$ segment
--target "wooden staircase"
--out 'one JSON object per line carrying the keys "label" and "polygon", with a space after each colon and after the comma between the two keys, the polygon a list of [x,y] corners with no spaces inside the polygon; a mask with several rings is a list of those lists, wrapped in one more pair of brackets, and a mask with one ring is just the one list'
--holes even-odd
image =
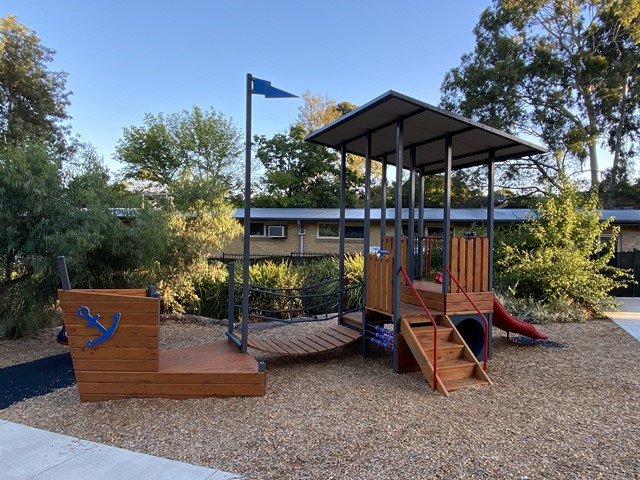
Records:
{"label": "wooden staircase", "polygon": [[[492,382],[447,315],[437,315],[436,320],[437,326],[436,355],[436,374],[437,390],[446,396],[452,391],[464,388],[491,384]],[[421,316],[401,316],[401,331],[405,341],[411,351],[428,383],[433,387],[434,383],[434,328],[432,323],[425,315]]]}

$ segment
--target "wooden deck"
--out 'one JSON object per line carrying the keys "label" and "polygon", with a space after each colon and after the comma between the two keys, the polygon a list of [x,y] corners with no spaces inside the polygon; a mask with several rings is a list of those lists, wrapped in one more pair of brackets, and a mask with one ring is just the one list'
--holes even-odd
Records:
{"label": "wooden deck", "polygon": [[327,328],[319,332],[300,337],[285,339],[271,339],[249,338],[248,343],[248,347],[260,351],[277,355],[290,356],[296,356],[311,355],[333,350],[347,345],[361,339],[362,335],[350,328],[339,325],[332,325]]}
{"label": "wooden deck", "polygon": [[76,375],[81,401],[96,401],[135,397],[157,397],[179,399],[218,396],[257,396],[265,394],[265,372],[259,372],[258,364],[250,355],[242,353],[227,340],[221,340],[216,342],[159,352],[158,370],[153,372],[121,371],[76,371]]}
{"label": "wooden deck", "polygon": [[[249,396],[264,395],[266,376],[260,369],[258,362],[249,355],[240,352],[226,340],[166,351],[159,351],[159,298],[144,297],[146,290],[60,290],[59,295],[63,316],[69,339],[69,346],[81,401],[96,401],[135,397],[161,397],[178,399],[213,396]],[[89,342],[101,337],[100,328],[93,326],[88,327],[86,316],[79,316],[80,307],[93,316],[100,315],[98,320],[104,329],[111,325],[116,314],[120,314],[119,321],[111,338],[92,346]]]}

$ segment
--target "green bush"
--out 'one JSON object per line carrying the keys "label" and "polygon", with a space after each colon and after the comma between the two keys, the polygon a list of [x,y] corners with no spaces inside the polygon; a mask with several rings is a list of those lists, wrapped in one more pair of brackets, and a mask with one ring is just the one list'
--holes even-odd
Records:
{"label": "green bush", "polygon": [[[286,318],[298,316],[302,304],[299,298],[287,298],[291,296],[298,296],[301,285],[297,270],[289,261],[278,263],[269,260],[251,265],[249,269],[249,282],[252,287],[259,287],[263,292],[253,290],[250,294],[249,303],[256,314],[269,317]],[[271,313],[275,311],[280,313]]]}
{"label": "green bush", "polygon": [[553,300],[543,301],[539,299],[530,298],[516,298],[509,293],[505,294],[496,294],[505,307],[508,312],[518,319],[533,324],[566,323],[584,322],[588,317],[582,309],[569,306],[565,303]]}
{"label": "green bush", "polygon": [[219,319],[223,318],[227,318],[228,294],[228,272],[227,267],[219,263],[210,266],[206,274],[194,281],[194,289],[197,299],[189,305],[187,312],[207,317]]}
{"label": "green bush", "polygon": [[[264,291],[250,291],[249,304],[255,314],[267,317],[285,318],[312,315],[319,315],[325,313],[325,302],[329,313],[337,311],[339,298],[337,292],[338,259],[334,257],[316,259],[304,265],[294,265],[290,262],[276,263],[272,261],[259,262],[249,267],[250,284]],[[227,267],[217,264],[208,269],[204,274],[192,279],[193,283],[192,295],[188,296],[180,307],[183,311],[214,318],[226,318],[228,302],[228,276]],[[360,253],[345,256],[345,280],[347,287],[361,284],[363,280],[364,257]],[[234,303],[239,306],[242,301],[242,262],[235,262],[235,277]],[[354,288],[347,293],[348,308],[360,308],[362,304],[362,288]],[[270,313],[270,311],[281,310],[280,314]],[[284,295],[297,297],[292,299]]]}
{"label": "green bush", "polygon": [[628,272],[608,265],[615,251],[603,247],[599,236],[606,231],[613,232],[614,240],[620,229],[611,225],[611,219],[601,220],[595,191],[583,197],[575,185],[566,181],[563,189],[558,195],[550,196],[540,203],[534,211],[534,216],[514,231],[508,233],[496,242],[496,288],[512,292],[517,298],[542,300],[550,305],[562,305],[584,310],[596,316],[605,308],[614,305],[609,294],[614,288],[625,285],[631,278]]}
{"label": "green bush", "polygon": [[[364,257],[362,253],[354,253],[345,256],[344,270],[345,278],[345,282],[347,286],[354,287],[357,285],[363,285],[364,281]],[[347,309],[359,309],[363,307],[363,286],[350,289],[347,294]]]}

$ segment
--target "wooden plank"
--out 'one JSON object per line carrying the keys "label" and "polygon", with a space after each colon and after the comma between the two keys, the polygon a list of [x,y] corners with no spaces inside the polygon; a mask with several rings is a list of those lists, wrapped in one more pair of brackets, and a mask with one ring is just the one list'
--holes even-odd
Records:
{"label": "wooden plank", "polygon": [[489,291],[489,239],[485,237],[482,243],[482,271],[481,284],[480,291]]}
{"label": "wooden plank", "polygon": [[112,348],[105,343],[95,347],[81,348],[70,348],[71,355],[74,359],[109,360],[139,360],[156,359],[160,356],[157,348]]}
{"label": "wooden plank", "polygon": [[[59,291],[60,298],[60,303],[63,313],[70,313],[75,314],[78,307],[84,305],[91,306],[95,309],[107,309],[112,312],[116,311],[127,310],[143,312],[157,312],[159,308],[159,298],[141,297],[135,297],[121,295],[91,294],[78,294],[72,291]],[[102,313],[98,311],[91,313]]]}
{"label": "wooden plank", "polygon": [[214,396],[218,395],[227,396],[235,396],[254,395],[258,385],[254,384],[162,384],[159,383],[143,384],[103,383],[82,383],[77,385],[80,394],[122,395],[136,397],[147,395],[157,396],[174,395],[184,398]]}
{"label": "wooden plank", "polygon": [[474,247],[476,242],[474,238],[470,238],[469,240],[464,239],[467,259],[467,263],[464,272],[461,272],[461,282],[464,289],[469,292],[473,292],[473,285],[474,263],[475,262],[474,255]]}
{"label": "wooden plank", "polygon": [[360,333],[353,330],[351,328],[340,325],[334,325],[330,327],[331,329],[349,337],[354,340],[357,340],[362,337]]}
{"label": "wooden plank", "polygon": [[336,348],[336,345],[333,344],[322,338],[316,334],[312,334],[308,335],[309,339],[319,345],[326,351],[331,350]]}
{"label": "wooden plank", "polygon": [[481,291],[482,283],[482,279],[485,273],[482,267],[482,237],[478,237],[474,239],[474,256],[473,279],[473,283],[470,287],[468,291],[471,292],[477,292]]}
{"label": "wooden plank", "polygon": [[274,342],[272,340],[266,339],[267,340],[262,340],[263,344],[268,348],[265,351],[273,353],[277,353],[281,354],[288,355],[290,354],[290,350],[285,348]]}
{"label": "wooden plank", "polygon": [[147,289],[74,289],[71,291],[77,292],[107,294],[124,295],[128,296],[147,297]]}
{"label": "wooden plank", "polygon": [[[129,336],[115,335],[113,337],[103,344],[104,345],[110,348],[154,348],[157,350],[159,346],[158,336]],[[100,334],[96,334],[94,335],[83,335],[79,336],[75,335],[68,335],[69,341],[69,346],[79,348],[85,347],[89,338],[96,339]]]}
{"label": "wooden plank", "polygon": [[[459,239],[452,236],[450,246],[450,265],[449,267],[452,273],[457,278],[459,275],[459,266],[460,248]],[[447,288],[447,292],[457,292],[458,290],[456,285],[454,281],[449,280],[449,287]]]}
{"label": "wooden plank", "polygon": [[308,336],[304,336],[306,337],[298,338],[297,341],[307,346],[313,350],[312,353],[319,353],[327,350],[323,347],[323,346],[317,343]]}
{"label": "wooden plank", "polygon": [[231,386],[227,389],[221,389],[220,393],[208,395],[182,395],[178,393],[174,394],[164,394],[160,395],[148,394],[150,395],[142,394],[127,394],[123,395],[109,394],[81,394],[80,397],[81,402],[92,402],[134,398],[166,398],[180,400],[192,398],[215,397],[223,397],[236,396],[240,397],[253,396],[263,396],[265,393],[265,385],[253,385],[253,389],[245,388],[245,391],[241,393],[237,391]]}
{"label": "wooden plank", "polygon": [[[90,304],[87,305],[92,315],[99,313],[100,317],[98,320],[105,328],[109,328],[114,320],[114,314],[121,313],[118,328],[127,325],[157,325],[159,322],[159,317],[157,312],[139,312],[129,311],[122,309],[107,310],[95,308]],[[76,308],[71,313],[67,312],[63,312],[63,320],[66,325],[76,325],[86,327],[87,323],[87,319],[79,317],[76,313]]]}
{"label": "wooden plank", "polygon": [[340,342],[341,342],[341,345],[345,345],[352,342],[353,340],[351,337],[346,335],[339,331],[331,329],[329,329],[324,331],[325,334],[334,338]]}
{"label": "wooden plank", "polygon": [[333,336],[330,335],[323,331],[324,332],[318,332],[317,335],[319,337],[323,340],[330,344],[334,345],[334,348],[338,348],[342,346],[343,346],[343,342],[341,340],[337,339]]}
{"label": "wooden plank", "polygon": [[402,333],[401,333],[396,336],[395,348],[396,348],[398,362],[397,363],[397,372],[398,374],[421,372],[421,368],[407,344]]}
{"label": "wooden plank", "polygon": [[89,383],[124,383],[149,384],[153,383],[172,384],[230,384],[234,383],[257,384],[264,382],[265,373],[259,373],[256,366],[256,372],[195,372],[187,373],[165,372],[160,371],[156,372],[113,372],[81,371],[75,372],[77,381]]}
{"label": "wooden plank", "polygon": [[90,371],[94,370],[105,371],[158,371],[158,362],[156,359],[150,360],[104,360],[82,359],[76,359],[72,357],[73,366],[75,371]]}
{"label": "wooden plank", "polygon": [[287,340],[288,343],[293,347],[303,351],[305,353],[309,354],[318,353],[317,349],[314,347],[309,346],[309,345],[300,338],[292,338]]}
{"label": "wooden plank", "polygon": [[[118,325],[117,332],[117,336],[128,337],[134,336],[153,337],[158,337],[159,331],[159,325]],[[69,325],[65,324],[69,336],[93,338],[93,335],[90,335],[89,329],[84,325]],[[90,330],[96,332],[95,328]]]}
{"label": "wooden plank", "polygon": [[271,340],[271,342],[277,345],[290,355],[303,355],[307,353],[306,351],[294,345],[287,341],[275,339]]}
{"label": "wooden plank", "polygon": [[269,347],[263,343],[260,339],[250,338],[248,341],[248,347],[265,352],[269,352]]}

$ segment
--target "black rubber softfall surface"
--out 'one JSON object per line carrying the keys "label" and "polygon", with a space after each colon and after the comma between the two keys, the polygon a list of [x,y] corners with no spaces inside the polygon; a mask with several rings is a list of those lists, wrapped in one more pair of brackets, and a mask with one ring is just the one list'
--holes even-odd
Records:
{"label": "black rubber softfall surface", "polygon": [[34,361],[5,368],[0,370],[0,409],[4,409],[15,403],[29,398],[43,395],[49,393],[55,389],[69,386],[75,384],[75,378],[70,353],[63,353]]}

